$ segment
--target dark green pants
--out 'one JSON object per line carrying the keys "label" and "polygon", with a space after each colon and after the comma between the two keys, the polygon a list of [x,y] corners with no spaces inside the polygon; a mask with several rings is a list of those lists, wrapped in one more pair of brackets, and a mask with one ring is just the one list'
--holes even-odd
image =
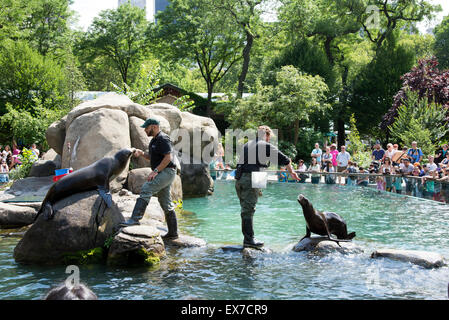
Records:
{"label": "dark green pants", "polygon": [[240,201],[241,211],[241,218],[252,218],[255,212],[256,204],[258,200],[260,188],[252,188],[251,177],[251,173],[242,173],[241,179],[235,181],[235,186],[238,197]]}

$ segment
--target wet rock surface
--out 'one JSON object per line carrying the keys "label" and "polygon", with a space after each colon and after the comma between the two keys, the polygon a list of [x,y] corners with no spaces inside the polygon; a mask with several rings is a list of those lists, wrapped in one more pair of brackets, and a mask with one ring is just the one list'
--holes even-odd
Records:
{"label": "wet rock surface", "polygon": [[300,241],[294,246],[292,250],[296,252],[306,251],[311,252],[328,253],[338,251],[338,252],[347,254],[350,253],[362,253],[363,249],[351,242],[339,242],[340,246],[334,241],[329,241],[327,237],[311,237],[309,238],[305,238]]}

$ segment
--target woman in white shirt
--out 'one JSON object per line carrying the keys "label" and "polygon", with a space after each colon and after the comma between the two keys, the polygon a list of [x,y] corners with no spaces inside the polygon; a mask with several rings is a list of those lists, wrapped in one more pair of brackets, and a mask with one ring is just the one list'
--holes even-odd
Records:
{"label": "woman in white shirt", "polygon": [[[309,171],[314,172],[319,172],[321,171],[321,167],[318,163],[316,158],[312,158],[312,162],[310,168],[309,166]],[[311,181],[313,184],[317,184],[320,182],[320,178],[321,178],[320,174],[314,174],[312,173],[311,177]]]}
{"label": "woman in white shirt", "polygon": [[393,144],[389,143],[387,145],[387,149],[384,154],[384,157],[382,158],[382,162],[384,162],[386,158],[393,159],[394,154],[397,152],[393,147]]}

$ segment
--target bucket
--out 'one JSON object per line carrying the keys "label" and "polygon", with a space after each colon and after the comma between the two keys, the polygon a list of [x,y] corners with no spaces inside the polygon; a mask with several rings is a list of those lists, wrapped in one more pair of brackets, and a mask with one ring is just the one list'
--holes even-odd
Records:
{"label": "bucket", "polygon": [[63,175],[64,174],[68,174],[70,169],[69,168],[65,168],[63,169],[59,169],[55,170],[55,176]]}
{"label": "bucket", "polygon": [[252,172],[252,176],[251,178],[252,184],[252,188],[266,188],[267,184],[267,180],[268,176],[267,172]]}

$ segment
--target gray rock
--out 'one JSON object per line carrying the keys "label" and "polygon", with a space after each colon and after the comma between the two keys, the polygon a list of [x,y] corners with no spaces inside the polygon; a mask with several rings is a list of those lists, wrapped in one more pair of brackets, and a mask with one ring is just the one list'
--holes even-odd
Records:
{"label": "gray rock", "polygon": [[182,121],[182,114],[180,110],[176,107],[170,104],[164,103],[154,103],[156,104],[149,105],[148,108],[150,108],[153,114],[158,115],[156,116],[161,116],[166,119],[169,122],[171,130],[178,129]]}
{"label": "gray rock", "polygon": [[57,163],[59,163],[59,167],[61,163],[61,156],[58,154],[57,154],[55,150],[51,148],[47,152],[43,153],[41,157],[39,158],[42,160],[49,160],[53,161]]}
{"label": "gray rock", "polygon": [[441,267],[447,265],[442,255],[438,253],[424,251],[414,250],[407,250],[385,249],[380,249],[375,251],[371,254],[371,258],[385,257],[394,260],[408,262],[427,268],[436,268]]}
{"label": "gray rock", "polygon": [[6,203],[10,204],[11,205],[23,207],[30,207],[36,210],[36,212],[40,209],[42,202],[13,202],[7,201]]}
{"label": "gray rock", "polygon": [[44,177],[51,176],[55,175],[55,171],[56,169],[60,169],[60,162],[58,168],[58,164],[54,161],[50,160],[38,160],[33,163],[28,176],[31,177]]}
{"label": "gray rock", "polygon": [[154,227],[148,226],[141,225],[137,226],[132,226],[121,229],[119,233],[114,238],[109,249],[108,256],[108,264],[125,266],[134,264],[141,265],[151,266],[158,263],[161,257],[165,256],[165,247],[160,234],[159,230]]}
{"label": "gray rock", "polygon": [[[129,123],[127,114],[121,110],[103,109],[99,109],[89,113],[85,113],[67,123],[66,136],[63,148],[62,163],[63,168],[72,167],[75,171],[79,169],[87,166],[105,157],[112,156],[119,150],[123,148],[127,148],[131,146],[129,130]],[[118,192],[121,188],[126,179],[128,172],[128,167],[127,165],[120,175],[110,182],[110,188],[111,192]],[[68,148],[70,142],[70,153]]]}
{"label": "gray rock", "polygon": [[327,240],[327,237],[309,237],[311,238],[306,238],[302,240],[295,245],[292,250],[296,252],[306,251],[311,252],[328,253],[337,251],[341,253],[362,253],[363,249],[351,242],[339,242],[340,246],[335,242]]}
{"label": "gray rock", "polygon": [[45,196],[48,190],[54,182],[53,181],[51,176],[46,177],[30,177],[18,180],[14,182],[8,192],[17,195],[27,194],[34,195],[40,195]]}
{"label": "gray rock", "polygon": [[64,116],[64,117],[57,121],[51,124],[49,127],[46,131],[46,139],[48,144],[57,154],[62,155],[65,138],[66,132],[66,124],[67,116]]}
{"label": "gray rock", "polygon": [[190,197],[203,197],[209,195],[211,190],[213,190],[214,182],[210,175],[209,168],[208,164],[186,164],[181,162],[181,176],[182,188],[183,196],[187,198]]}
{"label": "gray rock", "polygon": [[118,228],[119,224],[123,221],[123,217],[117,207],[107,208],[102,198],[99,196],[97,191],[89,191],[91,192],[78,193],[61,200],[56,203],[53,207],[55,213],[53,219],[46,221],[43,216],[39,216],[36,221],[25,234],[14,250],[14,257],[17,263],[36,264],[58,264],[65,263],[65,259],[67,255],[71,255],[80,251],[102,247],[107,239],[113,235]]}
{"label": "gray rock", "polygon": [[18,228],[32,224],[37,213],[37,210],[31,207],[12,205],[14,204],[4,203],[0,202],[0,229],[9,229]]}
{"label": "gray rock", "polygon": [[243,248],[242,252],[242,256],[245,258],[248,258],[253,259],[258,257],[264,254],[269,254],[273,252],[270,249],[263,247],[259,249],[253,248]]}
{"label": "gray rock", "polygon": [[[165,221],[164,213],[158,201],[157,197],[151,197],[150,202],[146,209],[145,214],[140,223],[143,224],[147,224],[154,225],[153,220],[161,221]],[[120,196],[117,194],[113,194],[113,199],[116,203],[119,209],[122,213],[125,218],[130,218],[137,199],[139,196],[134,194],[122,196]]]}
{"label": "gray rock", "polygon": [[202,239],[191,236],[185,235],[179,235],[179,239],[165,240],[164,238],[164,242],[166,246],[179,247],[177,248],[196,247],[202,247],[206,246],[206,241]]}
{"label": "gray rock", "polygon": [[[133,147],[142,150],[147,153],[149,145],[152,138],[147,136],[144,130],[140,126],[146,121],[137,117],[131,116],[129,118],[131,145]],[[134,157],[131,159],[134,169],[142,168],[146,168],[150,167],[150,161],[141,156],[137,158]]]}

